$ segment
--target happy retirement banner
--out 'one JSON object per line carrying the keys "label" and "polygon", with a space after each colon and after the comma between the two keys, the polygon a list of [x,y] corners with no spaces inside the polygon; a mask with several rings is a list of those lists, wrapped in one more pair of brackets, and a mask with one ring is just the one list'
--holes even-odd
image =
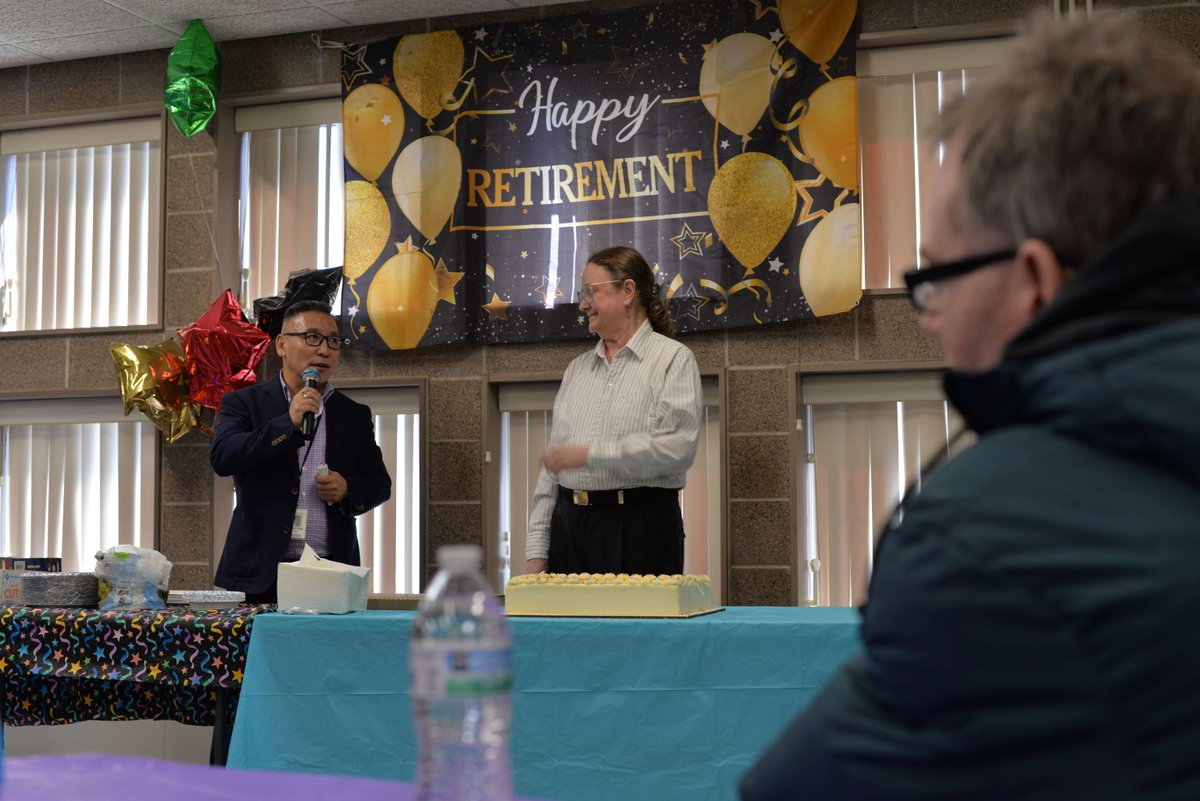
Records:
{"label": "happy retirement banner", "polygon": [[580,338],[588,331],[574,299],[588,254],[611,245],[633,245],[649,260],[681,332],[756,325],[847,311],[861,298],[853,0],[714,0],[420,34],[345,48],[343,61],[346,239],[342,317],[353,346],[397,349],[465,341],[497,343]]}

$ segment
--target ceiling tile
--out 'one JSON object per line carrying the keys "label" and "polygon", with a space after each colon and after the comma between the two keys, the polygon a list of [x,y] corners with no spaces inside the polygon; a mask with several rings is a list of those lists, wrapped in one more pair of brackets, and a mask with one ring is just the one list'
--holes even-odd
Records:
{"label": "ceiling tile", "polygon": [[17,47],[9,45],[0,45],[0,69],[17,66],[27,65],[31,63],[39,63],[49,60],[42,57]]}
{"label": "ceiling tile", "polygon": [[[129,11],[149,21],[161,23],[178,22],[187,23],[195,19],[203,19],[207,28],[211,20],[228,17],[245,16],[265,12],[289,9],[304,9],[310,5],[304,0],[106,0],[113,6]],[[296,32],[295,27],[280,32]]]}
{"label": "ceiling tile", "polygon": [[143,25],[144,21],[101,0],[3,0],[3,12],[0,16],[0,42],[12,43],[51,38],[68,37],[79,33],[127,28]]}
{"label": "ceiling tile", "polygon": [[302,8],[217,18],[204,22],[214,40],[250,38],[289,33],[303,32],[342,27],[346,24],[332,14],[315,7]]}
{"label": "ceiling tile", "polygon": [[330,0],[326,2],[316,2],[320,7],[325,8],[351,25],[362,25],[420,18],[468,14],[513,9],[513,4],[507,0],[407,0],[403,4],[390,0],[351,0],[344,2]]}
{"label": "ceiling tile", "polygon": [[[178,39],[175,35],[156,26],[147,26],[117,31],[108,31],[22,43],[22,48],[52,61],[67,61],[81,58],[172,47]],[[25,63],[43,60],[38,57]]]}

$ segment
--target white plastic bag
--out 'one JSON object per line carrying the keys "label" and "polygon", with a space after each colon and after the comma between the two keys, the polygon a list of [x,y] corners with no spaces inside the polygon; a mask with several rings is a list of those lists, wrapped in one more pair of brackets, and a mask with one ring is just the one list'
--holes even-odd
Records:
{"label": "white plastic bag", "polygon": [[118,545],[105,551],[97,552],[95,574],[99,580],[100,610],[128,610],[161,608],[165,606],[172,564],[158,551],[130,545]]}

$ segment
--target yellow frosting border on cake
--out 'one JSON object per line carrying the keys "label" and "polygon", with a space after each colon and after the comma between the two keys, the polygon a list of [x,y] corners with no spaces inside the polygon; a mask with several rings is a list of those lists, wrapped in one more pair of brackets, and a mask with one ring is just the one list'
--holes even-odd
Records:
{"label": "yellow frosting border on cake", "polygon": [[[703,575],[641,575],[637,574],[541,573],[515,576],[508,582],[505,599],[506,613],[518,615],[605,616],[681,616],[714,610],[710,577]],[[576,594],[576,588],[589,592]]]}

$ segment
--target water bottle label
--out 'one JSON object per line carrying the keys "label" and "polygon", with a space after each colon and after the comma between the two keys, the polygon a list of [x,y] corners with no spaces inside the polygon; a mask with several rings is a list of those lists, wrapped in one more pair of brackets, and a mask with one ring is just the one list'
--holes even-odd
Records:
{"label": "water bottle label", "polygon": [[511,687],[510,652],[507,648],[487,649],[466,648],[449,644],[426,643],[411,652],[412,695],[423,698],[466,698],[486,696],[508,691]]}

